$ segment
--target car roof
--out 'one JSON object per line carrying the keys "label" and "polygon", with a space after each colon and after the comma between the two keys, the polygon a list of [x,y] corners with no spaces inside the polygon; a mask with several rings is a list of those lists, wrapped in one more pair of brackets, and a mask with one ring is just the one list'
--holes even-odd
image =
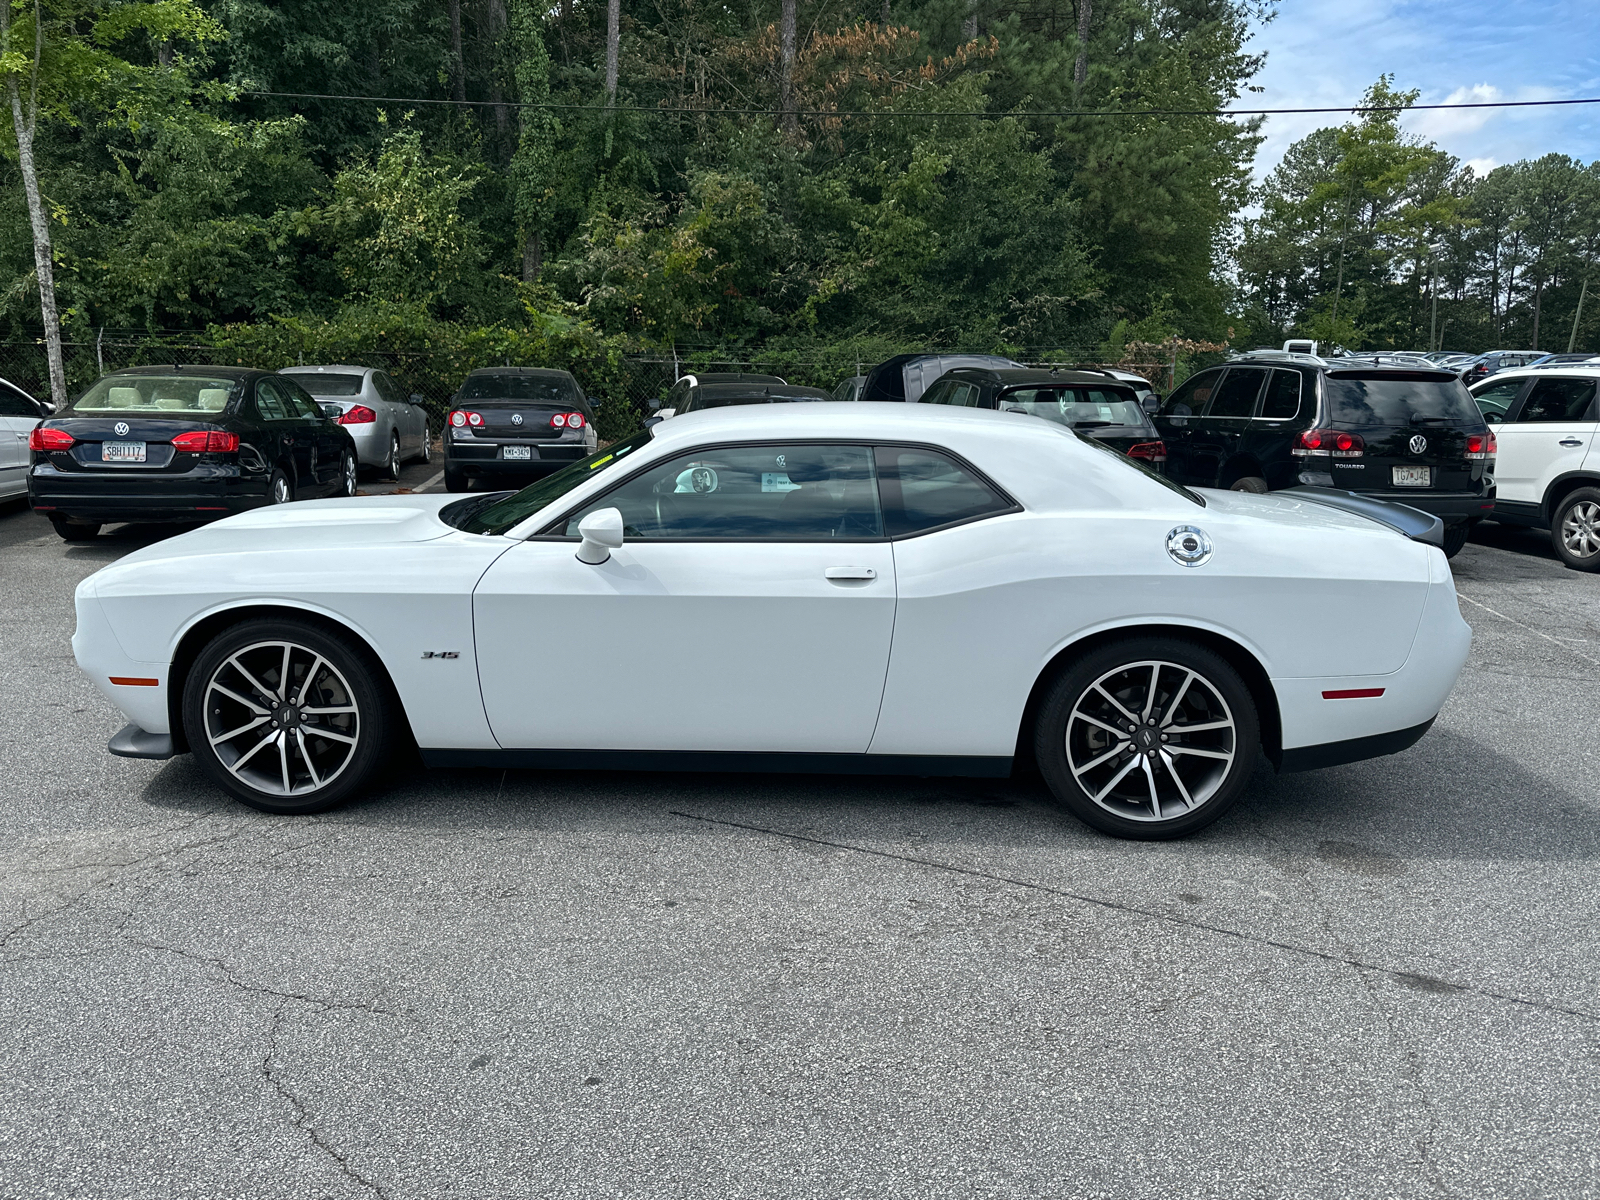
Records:
{"label": "car roof", "polygon": [[692,386],[696,387],[735,383],[769,383],[784,384],[784,379],[771,374],[744,372],[685,372],[677,382],[689,380]]}
{"label": "car roof", "polygon": [[168,375],[188,373],[244,381],[258,377],[272,375],[280,372],[235,366],[205,366],[194,364],[168,364],[121,368],[107,372],[100,378]]}
{"label": "car roof", "polygon": [[957,367],[940,378],[953,377],[997,383],[1003,386],[1024,385],[1105,385],[1109,382],[1120,385],[1131,381],[1119,379],[1110,372],[1092,368],[1011,368]]}
{"label": "car roof", "polygon": [[1486,385],[1492,382],[1502,383],[1517,378],[1539,379],[1563,376],[1574,376],[1588,378],[1600,378],[1600,361],[1569,363],[1545,366],[1528,366],[1506,369],[1484,379],[1479,384]]}
{"label": "car roof", "polygon": [[570,372],[559,369],[513,366],[489,367],[475,369],[469,372],[467,378],[490,376],[529,376],[562,379],[574,379]]}
{"label": "car roof", "polygon": [[281,368],[279,373],[286,374],[313,374],[323,372],[332,372],[368,374],[382,369],[348,364],[327,364],[325,365],[303,365]]}
{"label": "car roof", "polygon": [[699,399],[706,401],[747,397],[760,400],[832,400],[832,394],[822,389],[807,386],[776,383],[764,383],[758,380],[746,382],[720,382],[700,385],[697,390]]}

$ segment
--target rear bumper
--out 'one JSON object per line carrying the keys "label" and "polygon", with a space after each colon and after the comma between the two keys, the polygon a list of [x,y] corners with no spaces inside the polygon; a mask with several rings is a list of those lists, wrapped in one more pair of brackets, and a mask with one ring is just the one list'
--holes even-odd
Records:
{"label": "rear bumper", "polygon": [[586,456],[590,451],[582,442],[529,445],[530,457],[526,459],[509,459],[502,457],[502,445],[523,445],[528,443],[499,443],[487,445],[460,444],[453,441],[446,441],[445,466],[449,469],[477,475],[534,476],[552,473]]}
{"label": "rear bumper", "polygon": [[1493,487],[1485,487],[1481,491],[1445,492],[1398,489],[1381,490],[1351,487],[1348,481],[1342,479],[1336,482],[1325,472],[1302,471],[1298,477],[1299,484],[1310,487],[1354,492],[1358,495],[1406,506],[1439,517],[1448,526],[1464,520],[1489,516],[1495,508],[1495,493]]}
{"label": "rear bumper", "polygon": [[265,505],[269,499],[267,476],[245,477],[235,465],[207,464],[182,474],[133,476],[121,473],[103,477],[85,473],[60,471],[48,463],[35,464],[29,476],[29,502],[36,511],[73,520],[103,523],[120,522],[202,521],[216,519]]}

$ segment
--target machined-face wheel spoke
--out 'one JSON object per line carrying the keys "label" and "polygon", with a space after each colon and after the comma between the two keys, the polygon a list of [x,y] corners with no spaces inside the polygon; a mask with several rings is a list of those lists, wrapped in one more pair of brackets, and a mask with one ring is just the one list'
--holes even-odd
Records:
{"label": "machined-face wheel spoke", "polygon": [[341,774],[355,758],[364,730],[361,709],[351,685],[331,659],[295,641],[271,640],[241,647],[214,669],[205,689],[206,739],[224,767],[239,781],[268,796],[297,796],[321,790]]}
{"label": "machined-face wheel spoke", "polygon": [[1147,823],[1171,821],[1202,806],[1223,787],[1236,762],[1238,725],[1220,688],[1199,671],[1179,662],[1143,660],[1115,668],[1086,686],[1068,715],[1065,731],[1067,768],[1093,804],[1123,819]]}

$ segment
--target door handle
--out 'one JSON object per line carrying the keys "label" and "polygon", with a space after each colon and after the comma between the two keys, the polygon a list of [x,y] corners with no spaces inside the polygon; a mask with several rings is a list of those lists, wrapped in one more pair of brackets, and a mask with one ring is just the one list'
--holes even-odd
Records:
{"label": "door handle", "polygon": [[825,578],[831,581],[869,581],[876,578],[876,572],[873,568],[858,566],[837,566],[824,569]]}
{"label": "door handle", "polygon": [[1560,445],[1566,447],[1577,447],[1583,445],[1583,440],[1569,437],[1564,439],[1559,442]]}

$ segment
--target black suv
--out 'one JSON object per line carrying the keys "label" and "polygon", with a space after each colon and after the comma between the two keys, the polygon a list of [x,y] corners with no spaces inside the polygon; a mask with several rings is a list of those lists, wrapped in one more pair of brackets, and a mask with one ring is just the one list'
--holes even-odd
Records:
{"label": "black suv", "polygon": [[1452,557],[1464,545],[1471,526],[1494,510],[1494,439],[1470,393],[1450,371],[1353,364],[1284,352],[1257,352],[1196,374],[1172,392],[1154,419],[1167,451],[1167,476],[1182,484],[1260,492],[1303,485],[1346,489],[1398,502],[1438,516],[1445,523],[1444,549]]}
{"label": "black suv", "polygon": [[597,442],[593,425],[595,401],[591,401],[570,373],[556,369],[507,367],[472,370],[452,399],[443,438],[445,483],[448,492],[468,492],[474,479],[509,479],[521,483],[547,475],[595,451]]}
{"label": "black suv", "polygon": [[1166,450],[1139,399],[1134,385],[1099,370],[961,367],[947,372],[922,395],[920,403],[996,409],[1038,416],[1086,434],[1130,456],[1158,468],[1166,461]]}

